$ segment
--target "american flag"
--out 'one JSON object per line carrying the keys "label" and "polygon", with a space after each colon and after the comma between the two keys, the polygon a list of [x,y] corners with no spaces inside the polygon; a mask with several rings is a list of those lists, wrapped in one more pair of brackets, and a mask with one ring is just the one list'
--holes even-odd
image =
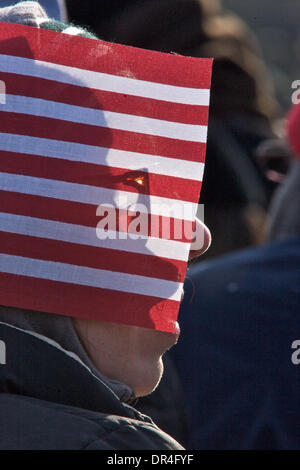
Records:
{"label": "american flag", "polygon": [[[173,332],[178,313],[191,240],[167,235],[152,222],[170,220],[172,227],[183,222],[194,224],[204,168],[212,61],[155,52],[25,26],[2,23],[0,31],[0,80],[5,93],[0,105],[0,304],[45,312],[133,325]],[[129,222],[136,221],[143,213],[151,224],[142,237],[130,236]],[[104,208],[116,208],[117,222],[113,227],[100,226],[108,215]],[[166,210],[175,204],[180,209],[175,217]],[[142,204],[142,209],[136,213],[133,209]]]}

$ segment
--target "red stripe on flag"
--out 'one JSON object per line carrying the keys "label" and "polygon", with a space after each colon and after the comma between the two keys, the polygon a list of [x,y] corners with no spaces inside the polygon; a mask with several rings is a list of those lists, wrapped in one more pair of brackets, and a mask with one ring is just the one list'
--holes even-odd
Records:
{"label": "red stripe on flag", "polygon": [[[50,179],[111,189],[131,192],[139,194],[149,194],[149,189],[152,196],[156,196],[191,202],[198,202],[197,198],[199,189],[199,182],[180,178],[154,174],[141,171],[130,171],[118,168],[92,164],[58,159],[54,158],[20,154],[11,152],[0,151],[0,171],[10,173]],[[141,180],[141,184],[137,183]]]}
{"label": "red stripe on flag", "polygon": [[152,118],[188,124],[203,125],[207,125],[208,121],[208,106],[187,105],[178,103],[169,103],[164,101],[105,91],[100,91],[79,86],[61,83],[51,80],[40,78],[7,73],[1,73],[1,79],[6,83],[6,93],[8,94],[32,97],[64,103],[83,107]]}
{"label": "red stripe on flag", "polygon": [[[50,62],[94,71],[176,86],[210,89],[212,59],[201,59],[150,51],[122,45],[108,43],[103,41],[73,36],[43,29],[14,24],[2,23],[0,34],[0,53],[10,55],[17,55],[22,57]],[[184,73],[177,73],[183,69]],[[5,38],[10,40],[5,42]],[[12,38],[13,33],[16,37]]]}
{"label": "red stripe on flag", "polygon": [[0,210],[1,212],[49,220],[90,227],[96,227],[99,219],[96,215],[97,206],[88,204],[65,201],[57,199],[12,192],[8,192],[0,190]]}
{"label": "red stripe on flag", "polygon": [[0,273],[0,305],[4,305],[19,308],[83,318],[138,326],[170,332],[174,332],[179,306],[179,302],[171,300],[164,300],[153,297],[102,289],[22,276]]}
{"label": "red stripe on flag", "polygon": [[[102,217],[96,215],[96,211],[99,206],[61,200],[57,199],[5,191],[0,191],[0,212],[30,217],[95,228],[95,230]],[[179,242],[188,243],[193,239],[193,232],[194,222],[171,217],[148,214],[148,233],[141,233],[141,235],[145,235],[163,239],[174,240]],[[134,212],[123,210],[116,210],[116,231],[136,233],[129,229],[130,222],[137,216]],[[128,219],[124,223],[124,218]],[[121,223],[121,228],[118,224]]]}
{"label": "red stripe on flag", "polygon": [[[0,53],[30,60],[17,61],[24,66],[19,75],[6,74],[7,93],[102,110],[123,113],[121,127],[127,127],[131,116],[132,127],[126,131],[13,112],[0,111],[0,132],[50,139],[59,148],[62,141],[77,152],[80,147],[84,155],[84,145],[94,146],[95,154],[99,147],[141,153],[150,157],[157,156],[204,163],[206,144],[150,135],[152,122],[141,118],[133,120],[134,115],[182,123],[207,123],[208,106],[172,104],[173,101],[208,104],[212,60],[185,57],[143,50],[21,25],[3,23],[0,29]],[[121,272],[128,280],[128,274],[145,275],[145,282],[139,291],[144,293],[151,277],[158,289],[163,280],[183,279],[186,263],[153,256],[141,239],[140,249],[144,254],[122,251],[126,248],[137,251],[137,245],[123,246],[123,250],[107,249],[80,244],[87,234],[85,243],[98,244],[96,229],[101,217],[96,214],[97,206],[0,190],[0,208],[3,225],[0,234],[4,270],[5,258],[9,262],[18,261],[8,257],[13,255],[21,257],[20,269],[25,258],[65,263],[67,279],[74,281],[74,270],[81,266],[83,273],[90,274],[83,266],[104,270],[104,275],[98,279],[97,286],[111,272],[111,279],[118,279]],[[149,296],[116,291],[117,284],[106,283],[110,290],[0,272],[0,304],[20,308],[131,325],[174,332],[179,306],[179,301],[161,299],[152,295],[160,295],[153,287]],[[124,188],[125,169],[104,167],[55,159],[44,157],[3,152],[0,156],[0,171],[14,176],[26,173],[31,176],[58,181],[66,181],[103,187]],[[143,192],[170,198],[197,201],[201,184],[182,178],[145,174]],[[80,85],[82,76],[82,87],[20,75],[34,73],[34,61],[46,61],[46,66],[36,67],[48,77],[70,80]],[[176,132],[179,127],[164,122],[161,134],[196,139],[195,129],[182,126],[189,134]],[[151,240],[148,244],[159,251],[166,247],[174,248],[174,257],[180,257],[177,249],[190,246]],[[106,82],[102,85],[115,92],[97,91],[86,88],[89,82],[101,88],[101,75],[87,73],[92,71],[106,74]],[[133,231],[128,222],[137,216],[131,212],[123,227],[117,225],[116,230]],[[122,94],[120,89],[143,96],[153,96],[157,99]],[[43,238],[47,236],[75,240],[76,243]],[[157,237],[172,238],[163,234],[164,222],[159,228]],[[42,220],[19,219],[12,214],[38,218]],[[132,178],[126,191],[137,191]],[[149,221],[153,217],[168,223],[169,218],[148,215]],[[3,230],[18,231],[32,235],[14,234]],[[171,219],[171,226],[184,221]],[[125,289],[133,289],[132,284],[124,283]],[[125,211],[117,211],[117,216],[124,215]],[[60,222],[77,225],[63,226]],[[58,65],[70,67],[66,71]],[[89,116],[90,112],[85,112],[82,117]],[[71,146],[74,142],[83,146]],[[11,264],[6,270],[14,270]],[[34,103],[26,101],[24,106]],[[34,274],[43,276],[38,270]],[[40,237],[33,237],[39,231]],[[36,261],[36,266],[44,266]]]}
{"label": "red stripe on flag", "polygon": [[118,250],[112,250],[99,247],[92,247],[72,243],[27,236],[0,231],[0,239],[1,253],[30,258],[52,261],[105,270],[149,277],[167,280],[177,282],[183,282],[185,276],[186,262],[135,253],[131,253]]}
{"label": "red stripe on flag", "polygon": [[188,161],[204,162],[206,145],[205,143],[192,142],[127,131],[118,130],[102,127],[71,122],[61,120],[23,114],[3,112],[0,111],[0,131],[3,132],[42,138],[46,138],[89,145],[135,152],[153,155],[176,158]]}

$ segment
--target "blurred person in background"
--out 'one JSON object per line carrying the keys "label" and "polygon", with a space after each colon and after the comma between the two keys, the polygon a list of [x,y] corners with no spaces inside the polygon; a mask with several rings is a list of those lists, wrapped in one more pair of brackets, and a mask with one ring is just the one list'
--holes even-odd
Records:
{"label": "blurred person in background", "polygon": [[[200,449],[300,449],[300,431],[299,427],[300,411],[299,399],[300,375],[300,199],[300,104],[291,109],[287,123],[287,134],[290,145],[296,156],[285,179],[277,190],[272,201],[268,224],[267,241],[262,247],[245,250],[194,266],[190,271],[185,284],[185,295],[180,314],[184,331],[176,350],[171,354],[180,373],[189,406],[192,432],[188,447]],[[186,357],[192,358],[187,365]]]}

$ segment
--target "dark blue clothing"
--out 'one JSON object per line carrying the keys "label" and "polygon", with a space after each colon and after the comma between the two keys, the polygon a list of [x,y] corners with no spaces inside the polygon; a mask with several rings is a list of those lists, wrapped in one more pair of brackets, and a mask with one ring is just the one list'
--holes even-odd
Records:
{"label": "dark blue clothing", "polygon": [[300,366],[292,363],[291,357],[294,351],[291,346],[294,340],[300,340],[300,238],[287,241],[268,244],[258,248],[243,251],[211,261],[197,264],[188,271],[185,287],[185,296],[179,316],[182,332],[179,342],[171,352],[177,366],[184,385],[187,401],[190,407],[191,436],[190,447],[204,449],[270,449],[300,449]]}

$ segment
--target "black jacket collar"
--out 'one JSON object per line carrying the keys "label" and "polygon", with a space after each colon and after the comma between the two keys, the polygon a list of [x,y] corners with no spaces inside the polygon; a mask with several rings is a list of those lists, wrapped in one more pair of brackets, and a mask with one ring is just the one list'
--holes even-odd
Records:
{"label": "black jacket collar", "polygon": [[119,398],[78,359],[63,349],[57,344],[46,338],[24,330],[0,322],[0,339],[6,344],[6,365],[0,365],[0,393],[12,393],[66,405],[78,407],[107,414],[119,415],[150,422],[151,419],[142,415],[131,407],[120,402]]}

